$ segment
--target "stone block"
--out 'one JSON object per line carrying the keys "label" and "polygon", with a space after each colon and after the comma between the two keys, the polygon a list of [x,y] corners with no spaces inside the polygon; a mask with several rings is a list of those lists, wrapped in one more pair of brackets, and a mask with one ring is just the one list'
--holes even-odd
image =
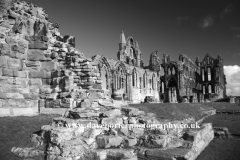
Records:
{"label": "stone block", "polygon": [[124,139],[124,146],[127,147],[135,146],[137,143],[137,139],[136,138],[130,139],[131,138],[128,138]]}
{"label": "stone block", "polygon": [[3,99],[24,99],[24,96],[22,94],[18,93],[0,93],[0,98]]}
{"label": "stone block", "polygon": [[61,100],[60,99],[57,99],[53,100],[46,100],[46,108],[61,108]]}
{"label": "stone block", "polygon": [[31,49],[34,49],[47,50],[48,48],[47,44],[42,42],[33,42],[35,43],[31,42],[30,42],[28,46],[30,50]]}
{"label": "stone block", "polygon": [[16,43],[18,42],[16,37],[8,36],[6,38],[6,43],[12,45],[18,44]]}
{"label": "stone block", "polygon": [[15,107],[22,108],[38,108],[38,100],[33,100],[17,99],[6,99],[2,101],[2,103],[3,107],[8,108],[17,108]]}
{"label": "stone block", "polygon": [[40,110],[40,114],[47,114],[47,115],[51,114],[52,116],[52,114],[57,115],[62,115],[69,109],[65,108],[47,108],[41,107]]}
{"label": "stone block", "polygon": [[8,57],[6,56],[0,56],[0,68],[7,67],[7,61]]}
{"label": "stone block", "polygon": [[48,57],[46,57],[44,53],[46,53],[42,50],[36,49],[28,49],[27,58],[29,61],[49,61],[52,59]]}
{"label": "stone block", "polygon": [[16,45],[12,45],[11,48],[12,51],[21,52],[19,53],[25,54],[26,52],[26,48],[24,48],[21,46]]}
{"label": "stone block", "polygon": [[116,117],[112,118],[103,118],[101,122],[102,125],[119,125],[123,124],[123,122],[122,118]]}
{"label": "stone block", "polygon": [[38,107],[34,107],[36,108],[13,108],[13,115],[16,116],[31,116],[38,115],[39,114],[38,109]]}
{"label": "stone block", "polygon": [[92,103],[92,100],[90,99],[83,99],[85,100],[81,102],[80,105],[81,108],[90,108]]}
{"label": "stone block", "polygon": [[42,79],[42,85],[51,85],[52,83],[52,79],[48,79],[50,78],[46,79]]}
{"label": "stone block", "polygon": [[118,136],[110,136],[112,135],[108,136],[104,135],[103,136],[99,136],[96,138],[97,144],[99,148],[108,148],[115,147],[113,148],[120,146],[122,142],[123,138],[122,140],[122,137]]}
{"label": "stone block", "polygon": [[3,68],[2,70],[2,74],[3,76],[14,77],[18,77],[19,75],[18,70],[16,69],[11,69]]}
{"label": "stone block", "polygon": [[101,92],[99,92],[95,90],[88,90],[89,96],[88,94],[88,98],[93,99],[100,99],[104,97],[103,93]]}
{"label": "stone block", "polygon": [[1,43],[0,46],[0,51],[1,55],[8,55],[10,52],[10,45],[3,43]]}
{"label": "stone block", "polygon": [[41,65],[42,64],[38,61],[25,61],[26,68],[27,67],[40,67]]}
{"label": "stone block", "polygon": [[21,70],[22,68],[22,64],[20,60],[18,59],[12,58],[8,58],[7,62],[8,66],[8,68],[15,68]]}
{"label": "stone block", "polygon": [[57,69],[57,65],[56,62],[41,62],[41,70],[52,71],[56,70]]}
{"label": "stone block", "polygon": [[18,41],[18,45],[26,49],[28,46],[28,41],[21,39]]}
{"label": "stone block", "polygon": [[10,116],[11,115],[10,110],[9,108],[0,108],[0,117]]}
{"label": "stone block", "polygon": [[121,116],[121,112],[120,109],[109,109],[111,110],[101,112],[103,117],[113,118],[116,117]]}
{"label": "stone block", "polygon": [[41,86],[42,84],[42,79],[38,78],[30,78],[29,83],[31,85],[37,85]]}
{"label": "stone block", "polygon": [[28,76],[28,72],[26,71],[18,71],[18,76],[21,78],[27,78]]}

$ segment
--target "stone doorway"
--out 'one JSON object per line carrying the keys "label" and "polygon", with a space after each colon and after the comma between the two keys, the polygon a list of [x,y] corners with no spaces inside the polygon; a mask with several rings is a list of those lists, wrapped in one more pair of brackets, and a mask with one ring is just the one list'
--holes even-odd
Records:
{"label": "stone doorway", "polygon": [[177,85],[176,81],[172,78],[171,78],[168,83],[168,102],[171,103],[177,103],[178,102],[177,99],[177,92],[176,88],[177,90]]}

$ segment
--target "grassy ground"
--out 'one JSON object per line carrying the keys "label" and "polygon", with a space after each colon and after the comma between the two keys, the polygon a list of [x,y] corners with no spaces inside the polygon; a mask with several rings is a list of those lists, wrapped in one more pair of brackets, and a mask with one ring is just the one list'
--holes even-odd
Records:
{"label": "grassy ground", "polygon": [[[27,117],[8,117],[0,118],[0,160],[18,160],[11,152],[11,147],[31,147],[31,144],[29,140],[29,136],[34,132],[39,130],[41,126],[49,123],[55,115],[39,115],[41,116]],[[131,105],[147,112],[156,113],[157,117],[160,118],[177,119],[186,118],[190,116],[195,117],[201,117],[198,111],[204,109],[211,107],[215,108],[218,110],[240,110],[240,106],[236,107],[228,103],[220,102],[216,103],[180,104],[145,104]],[[233,139],[225,140],[218,139],[214,139],[206,149],[202,153],[197,160],[240,160],[240,140]],[[213,123],[213,126],[219,126],[228,127],[231,133],[237,136],[240,135],[240,115],[232,115],[218,114],[205,119],[204,122],[209,122]]]}
{"label": "grassy ground", "polygon": [[132,104],[129,106],[135,107],[146,112],[155,113],[156,113],[157,118],[170,119],[181,119],[191,117],[195,117],[197,120],[203,117],[203,116],[200,111],[202,110],[206,110],[210,108],[221,109],[231,108],[234,107],[232,104],[225,102],[213,102],[209,103],[171,103],[173,104],[167,103],[163,103],[159,104],[159,103],[154,104],[152,103]]}
{"label": "grassy ground", "polygon": [[212,126],[221,127],[226,127],[229,129],[230,133],[236,136],[232,139],[219,139],[215,138],[206,148],[200,155],[197,159],[198,160],[239,160],[240,158],[240,115],[239,115],[238,115],[216,114],[218,115],[211,116],[207,118],[203,121],[203,123],[208,122],[208,124],[210,122],[214,125]]}
{"label": "grassy ground", "polygon": [[12,147],[31,147],[32,144],[30,143],[29,136],[34,132],[40,130],[40,127],[43,125],[49,124],[54,116],[55,115],[47,115],[49,116],[43,115],[39,115],[41,116],[27,117],[22,116],[20,117],[8,117],[0,118],[0,160],[19,160],[11,152]]}

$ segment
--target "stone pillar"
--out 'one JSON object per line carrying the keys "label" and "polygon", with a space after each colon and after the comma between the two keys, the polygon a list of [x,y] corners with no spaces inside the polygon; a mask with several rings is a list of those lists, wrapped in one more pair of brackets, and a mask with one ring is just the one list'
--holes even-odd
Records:
{"label": "stone pillar", "polygon": [[172,88],[168,88],[168,93],[169,103],[172,103],[172,91],[171,93]]}

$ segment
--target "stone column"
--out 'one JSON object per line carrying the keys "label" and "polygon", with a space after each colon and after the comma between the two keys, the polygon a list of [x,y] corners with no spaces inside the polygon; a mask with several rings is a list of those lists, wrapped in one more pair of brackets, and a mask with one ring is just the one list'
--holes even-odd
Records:
{"label": "stone column", "polygon": [[169,103],[172,103],[172,99],[171,88],[168,88],[168,93]]}

